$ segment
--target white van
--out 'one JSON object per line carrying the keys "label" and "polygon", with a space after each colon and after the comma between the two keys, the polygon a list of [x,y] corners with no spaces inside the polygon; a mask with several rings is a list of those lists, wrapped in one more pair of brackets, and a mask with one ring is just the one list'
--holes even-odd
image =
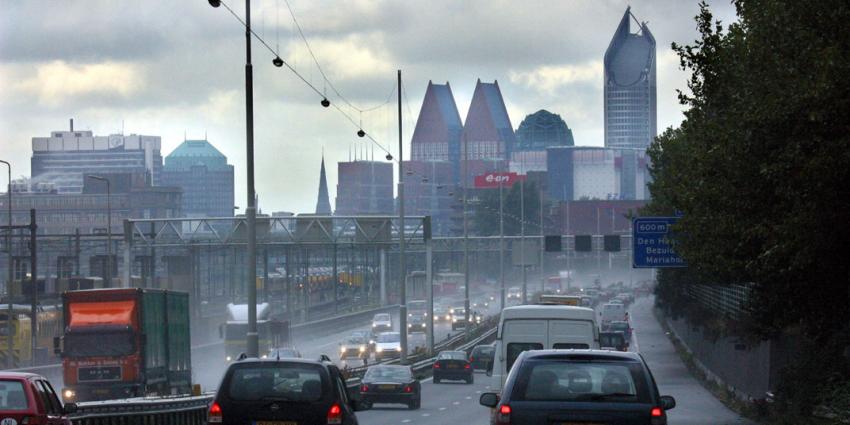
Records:
{"label": "white van", "polygon": [[626,307],[622,304],[608,303],[603,305],[600,312],[601,320],[601,324],[604,329],[609,322],[616,321],[622,321],[626,320]]}
{"label": "white van", "polygon": [[559,305],[524,305],[505,308],[501,314],[495,344],[495,353],[491,372],[501,388],[514,362],[522,351],[548,349],[599,349],[598,329],[594,310],[589,308]]}

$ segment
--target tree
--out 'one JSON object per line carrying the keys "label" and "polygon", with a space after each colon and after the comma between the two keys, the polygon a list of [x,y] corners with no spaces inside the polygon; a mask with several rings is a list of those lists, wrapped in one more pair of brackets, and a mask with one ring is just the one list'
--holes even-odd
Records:
{"label": "tree", "polygon": [[[652,213],[669,214],[677,210],[685,212],[679,224],[679,251],[690,265],[688,271],[666,272],[658,285],[680,285],[690,281],[711,284],[753,282],[754,290],[749,307],[754,334],[766,338],[798,325],[804,335],[825,351],[818,354],[831,359],[842,359],[840,352],[850,339],[850,264],[843,252],[850,235],[850,166],[850,33],[846,30],[850,17],[850,5],[846,1],[828,0],[815,2],[735,0],[739,21],[725,28],[714,20],[705,2],[696,20],[701,37],[691,45],[674,45],[683,69],[691,71],[690,94],[680,93],[680,102],[688,108],[680,128],[666,130],[650,147],[653,199],[647,210]],[[847,376],[847,362],[836,361],[828,367]],[[678,291],[661,288],[663,293],[674,296]],[[817,391],[799,391],[811,397]]]}

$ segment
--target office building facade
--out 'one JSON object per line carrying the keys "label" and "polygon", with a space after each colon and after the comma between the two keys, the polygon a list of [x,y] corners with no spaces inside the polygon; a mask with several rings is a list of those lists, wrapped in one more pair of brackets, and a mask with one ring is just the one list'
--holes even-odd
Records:
{"label": "office building facade", "polygon": [[351,162],[338,162],[338,175],[337,194],[335,202],[335,215],[347,216],[356,215],[387,215],[394,214],[393,175],[393,164],[389,162],[365,161],[358,160]]}
{"label": "office building facade", "polygon": [[[604,123],[605,147],[616,148],[646,149],[657,134],[656,56],[656,42],[646,23],[639,23],[627,7],[607,50],[604,57]],[[638,30],[635,34],[631,32],[632,19],[637,24]]]}
{"label": "office building facade", "polygon": [[31,176],[34,182],[52,183],[58,193],[81,193],[84,185],[84,174],[125,173],[144,174],[153,186],[160,185],[163,162],[161,154],[161,140],[159,136],[125,135],[94,136],[92,131],[73,131],[73,120],[69,131],[53,131],[49,137],[32,137]]}
{"label": "office building facade", "polygon": [[211,144],[206,140],[186,140],[166,157],[162,175],[163,185],[180,187],[183,191],[182,202],[182,212],[187,217],[229,217],[234,215],[234,166],[227,163],[227,158]]}

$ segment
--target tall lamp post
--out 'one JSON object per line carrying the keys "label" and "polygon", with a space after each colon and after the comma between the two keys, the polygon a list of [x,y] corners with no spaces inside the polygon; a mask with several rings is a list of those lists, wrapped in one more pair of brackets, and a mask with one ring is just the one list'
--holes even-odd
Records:
{"label": "tall lamp post", "polygon": [[[111,191],[110,180],[105,177],[94,175],[86,175],[87,178],[106,182],[107,190],[107,254],[105,280],[105,287],[111,287],[112,267],[112,239],[111,216]],[[124,286],[129,287],[129,282],[125,282]]]}
{"label": "tall lamp post", "polygon": [[[8,198],[7,202],[8,212],[8,227],[6,237],[6,246],[8,258],[8,274],[6,288],[8,307],[7,317],[11,319],[12,309],[12,304],[10,295],[12,282],[14,277],[13,270],[13,258],[11,246],[12,220],[12,199],[11,176],[11,164],[4,160],[0,160],[0,162],[6,165],[8,169],[8,181],[7,192]],[[8,349],[7,356],[7,368],[13,368],[12,351],[12,320],[7,320]]]}
{"label": "tall lamp post", "polygon": [[[248,329],[246,337],[246,354],[250,357],[259,357],[259,349],[257,324],[256,251],[256,200],[254,180],[254,152],[253,129],[253,84],[251,54],[251,33],[250,0],[245,0],[245,26],[246,48],[245,80],[246,92],[246,137],[247,181],[247,204],[245,209],[247,221],[248,245],[247,283],[248,303]],[[208,0],[209,4],[215,8],[221,6],[221,0]]]}

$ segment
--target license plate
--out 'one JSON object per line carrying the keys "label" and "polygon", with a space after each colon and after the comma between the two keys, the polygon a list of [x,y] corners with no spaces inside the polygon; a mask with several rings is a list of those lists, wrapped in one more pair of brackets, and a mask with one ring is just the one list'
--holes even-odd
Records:
{"label": "license plate", "polygon": [[391,390],[395,388],[397,386],[390,384],[386,384],[382,385],[379,385],[379,389],[384,390]]}
{"label": "license plate", "polygon": [[256,421],[255,420],[254,425],[298,425],[297,422],[293,421]]}
{"label": "license plate", "polygon": [[458,365],[453,364],[449,364],[447,367],[450,369],[454,369],[458,368]]}

